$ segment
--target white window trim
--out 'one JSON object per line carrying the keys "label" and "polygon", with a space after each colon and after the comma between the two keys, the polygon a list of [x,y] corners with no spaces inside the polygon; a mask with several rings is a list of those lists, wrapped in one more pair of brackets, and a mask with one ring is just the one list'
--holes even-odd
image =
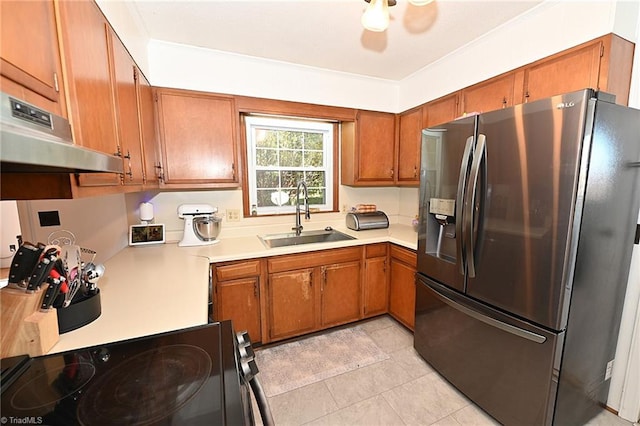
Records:
{"label": "white window trim", "polygon": [[[334,152],[333,154],[334,123],[310,119],[282,118],[277,118],[258,115],[245,116],[246,140],[247,147],[249,206],[257,205],[257,189],[255,169],[256,159],[255,144],[253,140],[253,127],[268,128],[280,130],[284,129],[303,132],[311,130],[323,133],[323,151],[326,191],[326,204],[311,204],[310,207],[319,209],[321,211],[333,211],[334,199],[334,176],[333,172]],[[295,212],[295,206],[281,206],[277,207],[257,207],[257,215],[287,214]]]}

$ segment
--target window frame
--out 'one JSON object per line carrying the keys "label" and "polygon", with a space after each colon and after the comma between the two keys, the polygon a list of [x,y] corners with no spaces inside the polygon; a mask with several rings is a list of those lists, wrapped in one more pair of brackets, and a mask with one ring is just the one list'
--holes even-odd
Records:
{"label": "window frame", "polygon": [[[331,119],[310,117],[243,112],[241,116],[241,129],[244,164],[244,174],[245,178],[242,185],[243,193],[243,212],[245,217],[255,217],[278,216],[295,214],[295,206],[287,206],[283,212],[281,208],[272,209],[259,208],[257,216],[251,216],[251,210],[252,200],[256,191],[255,186],[255,153],[252,149],[250,129],[252,122],[259,121],[259,125],[269,123],[278,128],[286,128],[287,126],[279,127],[278,124],[291,124],[296,122],[309,123],[317,122],[321,127],[330,128],[333,140],[326,143],[323,150],[325,157],[331,159],[332,164],[325,168],[327,182],[326,191],[327,195],[323,210],[318,210],[317,205],[311,205],[312,213],[324,213],[337,212],[339,203],[339,145],[340,131],[339,122]],[[315,126],[307,127],[303,123],[299,130],[311,129]],[[288,126],[295,130],[296,126]]]}

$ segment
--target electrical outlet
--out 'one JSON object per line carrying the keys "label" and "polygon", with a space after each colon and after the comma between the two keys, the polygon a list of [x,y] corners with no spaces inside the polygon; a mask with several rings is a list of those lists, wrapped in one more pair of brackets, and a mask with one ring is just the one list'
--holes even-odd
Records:
{"label": "electrical outlet", "polygon": [[12,253],[16,252],[16,245],[14,244],[10,244],[9,247],[10,252]]}
{"label": "electrical outlet", "polygon": [[612,360],[607,363],[605,375],[605,380],[607,380],[611,378],[614,360]]}
{"label": "electrical outlet", "polygon": [[239,222],[240,220],[240,210],[238,209],[227,209],[226,212],[226,217],[228,222]]}

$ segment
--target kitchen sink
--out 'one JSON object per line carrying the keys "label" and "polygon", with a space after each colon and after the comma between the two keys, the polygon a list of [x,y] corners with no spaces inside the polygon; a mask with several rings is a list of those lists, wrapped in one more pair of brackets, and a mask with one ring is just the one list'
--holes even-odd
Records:
{"label": "kitchen sink", "polygon": [[294,232],[287,233],[260,235],[258,237],[267,248],[271,248],[314,243],[333,242],[351,240],[356,238],[338,231],[331,229],[324,229],[326,230],[304,231],[298,235]]}

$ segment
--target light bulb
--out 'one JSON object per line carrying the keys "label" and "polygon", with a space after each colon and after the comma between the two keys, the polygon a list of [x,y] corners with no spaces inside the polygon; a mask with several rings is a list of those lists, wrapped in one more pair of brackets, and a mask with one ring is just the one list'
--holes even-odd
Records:
{"label": "light bulb", "polygon": [[387,29],[389,24],[389,19],[388,0],[371,0],[362,16],[361,21],[363,26],[368,30],[377,32],[381,32]]}
{"label": "light bulb", "polygon": [[423,6],[428,4],[432,2],[434,0],[409,0],[409,4],[410,3],[415,6]]}

